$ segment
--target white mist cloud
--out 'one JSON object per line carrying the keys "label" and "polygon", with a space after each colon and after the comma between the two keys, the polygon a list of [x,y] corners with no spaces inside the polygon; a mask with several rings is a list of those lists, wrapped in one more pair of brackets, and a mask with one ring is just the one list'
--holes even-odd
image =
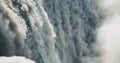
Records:
{"label": "white mist cloud", "polygon": [[24,57],[16,56],[12,56],[14,57],[0,57],[0,63],[37,63],[29,59],[27,59]]}
{"label": "white mist cloud", "polygon": [[119,19],[120,15],[118,16],[119,15],[115,16],[109,17],[110,18],[104,21],[106,21],[98,30],[98,37],[97,38],[99,43],[101,44],[103,56],[102,58],[104,63],[120,63],[120,59],[119,61],[120,55],[120,49],[119,51],[120,45],[120,33],[119,35],[120,31],[120,17]]}
{"label": "white mist cloud", "polygon": [[119,4],[120,0],[97,0],[99,7],[103,10],[105,10],[103,12],[107,15],[109,16],[114,14],[118,14],[120,12],[119,8],[120,10],[120,5],[119,7],[120,3]]}
{"label": "white mist cloud", "polygon": [[120,48],[119,50],[120,46],[120,2],[119,4],[120,0],[98,0],[100,3],[100,5],[99,5],[102,10],[103,10],[105,19],[103,19],[103,23],[100,28],[98,28],[97,40],[98,42],[101,46],[101,50],[102,56],[101,56],[103,63],[120,63],[120,59],[119,61],[120,55]]}

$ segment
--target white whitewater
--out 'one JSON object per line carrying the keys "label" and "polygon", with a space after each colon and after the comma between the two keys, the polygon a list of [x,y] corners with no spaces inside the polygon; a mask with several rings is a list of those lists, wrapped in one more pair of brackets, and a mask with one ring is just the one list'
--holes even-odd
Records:
{"label": "white whitewater", "polygon": [[27,59],[23,57],[18,56],[15,56],[11,57],[0,57],[0,63],[37,63],[29,59]]}

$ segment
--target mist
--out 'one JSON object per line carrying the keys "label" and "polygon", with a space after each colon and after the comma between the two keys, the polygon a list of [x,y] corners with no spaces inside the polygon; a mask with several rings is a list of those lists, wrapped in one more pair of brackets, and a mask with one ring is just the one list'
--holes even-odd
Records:
{"label": "mist", "polygon": [[103,15],[104,16],[103,20],[100,21],[102,21],[102,25],[97,29],[97,41],[99,45],[100,43],[101,57],[103,63],[120,63],[120,59],[119,61],[120,55],[120,48],[119,50],[120,46],[120,9],[119,5],[120,6],[119,2],[120,2],[119,0],[96,0],[100,3],[99,4],[98,6],[102,9]]}

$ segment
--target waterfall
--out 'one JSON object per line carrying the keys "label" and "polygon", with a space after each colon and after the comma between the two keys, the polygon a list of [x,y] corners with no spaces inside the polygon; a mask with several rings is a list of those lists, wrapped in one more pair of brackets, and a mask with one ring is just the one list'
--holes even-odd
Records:
{"label": "waterfall", "polygon": [[0,0],[0,63],[6,62],[12,63],[10,62],[21,63],[119,63],[119,35],[120,29],[119,31],[120,24],[119,19],[120,21],[119,4],[120,1],[116,0]]}

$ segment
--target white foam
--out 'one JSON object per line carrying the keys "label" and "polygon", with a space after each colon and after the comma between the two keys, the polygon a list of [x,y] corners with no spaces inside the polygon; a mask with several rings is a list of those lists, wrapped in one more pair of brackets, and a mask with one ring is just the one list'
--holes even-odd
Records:
{"label": "white foam", "polygon": [[16,56],[12,56],[14,57],[0,57],[0,63],[37,63],[33,61],[24,57]]}

